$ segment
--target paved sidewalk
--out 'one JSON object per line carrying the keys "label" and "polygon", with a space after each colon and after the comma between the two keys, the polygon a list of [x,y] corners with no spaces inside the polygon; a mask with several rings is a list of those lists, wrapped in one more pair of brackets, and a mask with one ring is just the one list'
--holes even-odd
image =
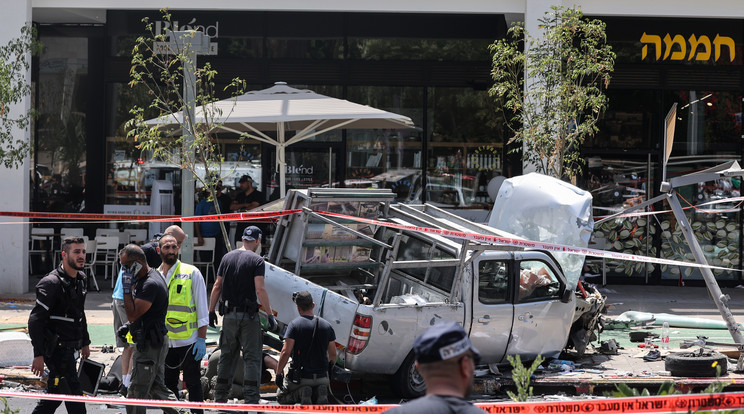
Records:
{"label": "paved sidewalk", "polygon": [[[664,361],[645,362],[642,358],[646,351],[629,342],[627,330],[606,331],[599,336],[602,341],[616,337],[623,347],[618,355],[603,355],[590,347],[585,357],[577,358],[569,353],[568,357],[581,364],[581,368],[589,368],[592,372],[566,374],[550,373],[539,375],[535,382],[536,392],[548,394],[572,389],[577,393],[595,393],[613,389],[616,383],[623,382],[638,388],[653,388],[668,380],[674,380],[679,387],[702,388],[712,380],[701,381],[663,375]],[[651,286],[625,285],[609,285],[599,290],[607,296],[607,302],[610,306],[606,317],[613,318],[626,311],[636,311],[656,313],[667,313],[716,320],[723,320],[704,287]],[[86,312],[91,329],[99,329],[107,332],[111,330],[112,322],[110,281],[100,280],[99,285],[104,289],[100,292],[89,292]],[[33,291],[13,298],[0,296],[0,327],[15,325],[25,326],[35,299]],[[498,390],[511,386],[508,373],[502,376],[487,376],[476,380],[476,393],[492,395]],[[744,323],[744,289],[726,288],[722,292],[730,296],[729,306],[737,322]],[[676,350],[682,339],[693,338],[698,332],[672,328],[672,352]],[[712,341],[733,342],[727,330],[706,330]],[[101,354],[99,346],[94,346],[94,360],[110,365],[117,354]],[[744,388],[744,374],[729,372],[727,378],[734,382],[734,387]],[[660,333],[661,327],[651,327],[652,332]],[[33,282],[39,281],[37,276]]]}
{"label": "paved sidewalk", "polygon": [[[723,320],[713,301],[704,287],[693,287],[630,285],[608,285],[599,289],[607,298],[607,304],[611,305],[607,312],[607,317],[615,317],[626,311],[637,311],[655,313],[666,313],[717,320]],[[12,324],[25,325],[30,311],[34,305],[35,297],[33,287],[41,276],[31,276],[29,292],[19,295],[0,295],[0,325],[8,325]],[[91,291],[88,295],[86,305],[86,314],[89,325],[112,325],[111,294],[110,281],[101,279],[99,283],[102,292]],[[744,324],[744,289],[734,288],[722,288],[723,293],[730,296],[729,307],[737,322]]]}

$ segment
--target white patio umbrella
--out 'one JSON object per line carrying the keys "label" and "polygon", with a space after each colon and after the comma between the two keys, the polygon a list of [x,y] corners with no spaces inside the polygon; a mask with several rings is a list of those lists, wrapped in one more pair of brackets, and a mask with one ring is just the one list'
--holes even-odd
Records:
{"label": "white patio umbrella", "polygon": [[[408,117],[340,99],[333,98],[316,93],[310,90],[302,90],[289,87],[283,82],[278,82],[272,87],[262,90],[248,92],[240,96],[215,102],[207,110],[214,118],[215,130],[244,134],[251,138],[276,146],[276,162],[280,172],[280,192],[283,199],[286,192],[286,169],[285,150],[287,146],[334,129],[414,129],[413,121]],[[147,121],[149,125],[161,124],[165,127],[179,125],[183,116],[180,112]],[[203,122],[205,108],[199,107],[196,112],[196,122]],[[284,139],[287,130],[297,132],[289,139]],[[276,130],[276,139],[269,136],[263,132]]]}

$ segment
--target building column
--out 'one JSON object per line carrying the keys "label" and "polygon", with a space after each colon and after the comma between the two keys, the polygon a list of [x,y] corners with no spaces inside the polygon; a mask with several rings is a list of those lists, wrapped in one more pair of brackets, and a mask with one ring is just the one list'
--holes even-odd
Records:
{"label": "building column", "polygon": [[[27,219],[4,217],[0,217],[0,221],[13,224],[4,224],[0,227],[3,235],[0,239],[0,253],[4,259],[0,263],[0,294],[4,295],[24,293],[28,291],[29,277],[28,245],[29,237],[29,227]],[[0,174],[3,178],[0,182],[0,194],[5,194],[0,199],[0,211],[8,211],[25,212],[29,211],[29,181],[30,155],[23,162],[18,168],[6,168],[0,164]],[[0,15],[0,44],[5,45],[12,39],[20,36],[23,25],[32,20],[32,13],[31,0],[14,0],[3,5],[3,11]],[[31,96],[10,108],[11,114],[15,114],[30,110],[31,106]],[[15,136],[30,140],[30,129],[22,130],[18,129],[14,132]],[[31,82],[30,70],[27,74],[27,82]]]}
{"label": "building column", "polygon": [[[525,7],[524,18],[525,28],[527,32],[531,37],[536,38],[542,37],[542,31],[539,27],[539,19],[545,18],[545,13],[551,10],[552,5],[560,5],[562,2],[555,0],[525,0]],[[523,160],[522,165],[522,173],[525,174],[536,171],[536,166]],[[526,76],[530,62],[525,62],[525,97],[527,91],[532,83],[532,79]],[[526,145],[523,145],[523,151],[526,151]],[[525,47],[529,46],[525,43]]]}

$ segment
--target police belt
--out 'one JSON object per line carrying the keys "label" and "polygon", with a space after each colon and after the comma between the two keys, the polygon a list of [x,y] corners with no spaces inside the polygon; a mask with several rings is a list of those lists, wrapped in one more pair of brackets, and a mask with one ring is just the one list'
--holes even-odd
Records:
{"label": "police belt", "polygon": [[81,343],[82,345],[82,340],[78,340],[76,341],[58,341],[57,344],[60,347],[64,347],[74,349],[76,350],[82,348]]}
{"label": "police belt", "polygon": [[243,305],[235,306],[227,306],[225,313],[235,312],[238,313],[242,312],[245,313],[254,314],[258,312],[258,302],[248,303]]}
{"label": "police belt", "polygon": [[328,377],[326,372],[312,374],[314,373],[310,373],[300,372],[300,377],[304,379],[319,379]]}

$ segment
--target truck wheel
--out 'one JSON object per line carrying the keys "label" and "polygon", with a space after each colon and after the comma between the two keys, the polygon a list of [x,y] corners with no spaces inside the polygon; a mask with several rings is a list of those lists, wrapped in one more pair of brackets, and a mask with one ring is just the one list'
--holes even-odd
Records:
{"label": "truck wheel", "polygon": [[721,375],[725,375],[727,371],[727,357],[721,353],[707,349],[701,355],[698,351],[671,353],[665,357],[665,369],[670,372],[673,376],[694,377],[715,377],[717,372],[717,367],[720,366],[720,371]]}
{"label": "truck wheel", "polygon": [[392,384],[394,392],[400,396],[406,398],[415,398],[424,395],[426,389],[426,385],[421,375],[417,370],[415,366],[415,358],[413,353],[411,351],[396,373],[394,374]]}

